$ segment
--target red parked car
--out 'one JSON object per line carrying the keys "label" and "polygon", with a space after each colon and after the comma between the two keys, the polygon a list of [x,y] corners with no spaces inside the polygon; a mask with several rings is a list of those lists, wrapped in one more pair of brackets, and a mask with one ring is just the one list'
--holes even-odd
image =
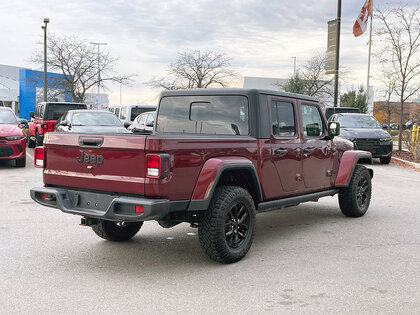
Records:
{"label": "red parked car", "polygon": [[283,208],[337,194],[342,214],[351,217],[362,217],[366,212],[370,204],[372,171],[359,163],[372,163],[371,152],[355,151],[351,142],[334,136],[339,135],[339,122],[327,122],[316,99],[309,96],[262,90],[246,89],[198,89],[192,90],[165,91],[161,95],[152,135],[132,134],[85,134],[58,132],[46,135],[44,146],[35,148],[35,165],[43,168],[44,186],[31,188],[31,198],[45,206],[57,208],[64,212],[82,216],[82,225],[90,226],[99,237],[114,241],[122,241],[133,238],[146,220],[156,220],[166,229],[186,221],[197,228],[200,245],[211,259],[225,263],[235,262],[243,258],[249,250],[254,237],[256,213]]}
{"label": "red parked car", "polygon": [[0,160],[15,160],[17,167],[25,167],[26,163],[26,138],[24,133],[22,129],[24,124],[27,120],[18,120],[13,112],[10,108],[0,107]]}
{"label": "red parked car", "polygon": [[79,109],[87,109],[87,105],[82,103],[60,102],[42,102],[37,104],[35,114],[31,111],[30,116],[34,120],[29,123],[29,128],[28,147],[32,148],[36,146],[42,146],[45,133],[54,131],[56,126],[56,121],[66,114],[68,110]]}

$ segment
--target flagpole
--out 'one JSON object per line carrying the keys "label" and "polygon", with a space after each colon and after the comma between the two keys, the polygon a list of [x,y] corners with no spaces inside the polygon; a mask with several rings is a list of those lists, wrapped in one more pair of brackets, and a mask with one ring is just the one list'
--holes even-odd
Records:
{"label": "flagpole", "polygon": [[368,53],[368,62],[367,81],[366,94],[367,100],[367,104],[369,108],[369,89],[370,73],[370,69],[371,51],[372,33],[372,29],[373,11],[373,0],[371,0],[371,14],[370,19],[371,17],[370,26],[369,44]]}

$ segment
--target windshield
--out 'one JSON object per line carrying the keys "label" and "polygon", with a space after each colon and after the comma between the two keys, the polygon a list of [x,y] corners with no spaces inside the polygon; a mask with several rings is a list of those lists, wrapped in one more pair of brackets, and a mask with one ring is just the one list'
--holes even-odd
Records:
{"label": "windshield", "polygon": [[122,126],[122,124],[118,118],[114,114],[105,112],[77,112],[73,114],[72,123],[73,126]]}
{"label": "windshield", "polygon": [[70,110],[85,109],[87,108],[85,104],[47,104],[46,106],[46,110],[45,115],[43,119],[46,120],[57,120],[62,116],[68,112]]}
{"label": "windshield", "polygon": [[11,111],[7,110],[0,110],[0,124],[17,124],[17,120],[15,116]]}
{"label": "windshield", "polygon": [[131,116],[130,114],[131,121],[135,121],[133,120],[139,115],[145,112],[153,111],[157,110],[154,108],[136,107],[132,107],[131,110]]}
{"label": "windshield", "polygon": [[378,122],[373,116],[355,115],[346,115],[344,116],[339,116],[338,119],[341,128],[368,128],[370,129],[381,128],[380,124]]}

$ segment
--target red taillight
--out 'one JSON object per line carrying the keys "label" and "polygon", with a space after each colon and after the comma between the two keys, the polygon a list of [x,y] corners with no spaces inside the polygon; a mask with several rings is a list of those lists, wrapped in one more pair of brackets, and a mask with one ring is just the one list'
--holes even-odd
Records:
{"label": "red taillight", "polygon": [[148,178],[162,179],[166,177],[169,173],[170,165],[170,155],[165,153],[160,153],[158,154],[146,154],[145,171],[145,176]]}
{"label": "red taillight", "polygon": [[34,166],[37,168],[44,168],[45,166],[45,152],[44,147],[36,147],[34,153]]}
{"label": "red taillight", "polygon": [[144,213],[144,206],[142,205],[136,205],[135,208],[135,212],[138,213]]}
{"label": "red taillight", "polygon": [[40,193],[40,198],[44,200],[48,198],[48,194],[46,193]]}
{"label": "red taillight", "polygon": [[157,154],[147,154],[146,157],[146,177],[151,178],[160,178],[161,168],[161,156]]}

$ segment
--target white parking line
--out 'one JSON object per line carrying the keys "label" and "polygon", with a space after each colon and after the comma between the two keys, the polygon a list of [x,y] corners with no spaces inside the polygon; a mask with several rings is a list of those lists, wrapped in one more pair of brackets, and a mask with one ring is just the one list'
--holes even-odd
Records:
{"label": "white parking line", "polygon": [[30,155],[26,149],[26,153],[33,161],[34,158],[31,154]]}

